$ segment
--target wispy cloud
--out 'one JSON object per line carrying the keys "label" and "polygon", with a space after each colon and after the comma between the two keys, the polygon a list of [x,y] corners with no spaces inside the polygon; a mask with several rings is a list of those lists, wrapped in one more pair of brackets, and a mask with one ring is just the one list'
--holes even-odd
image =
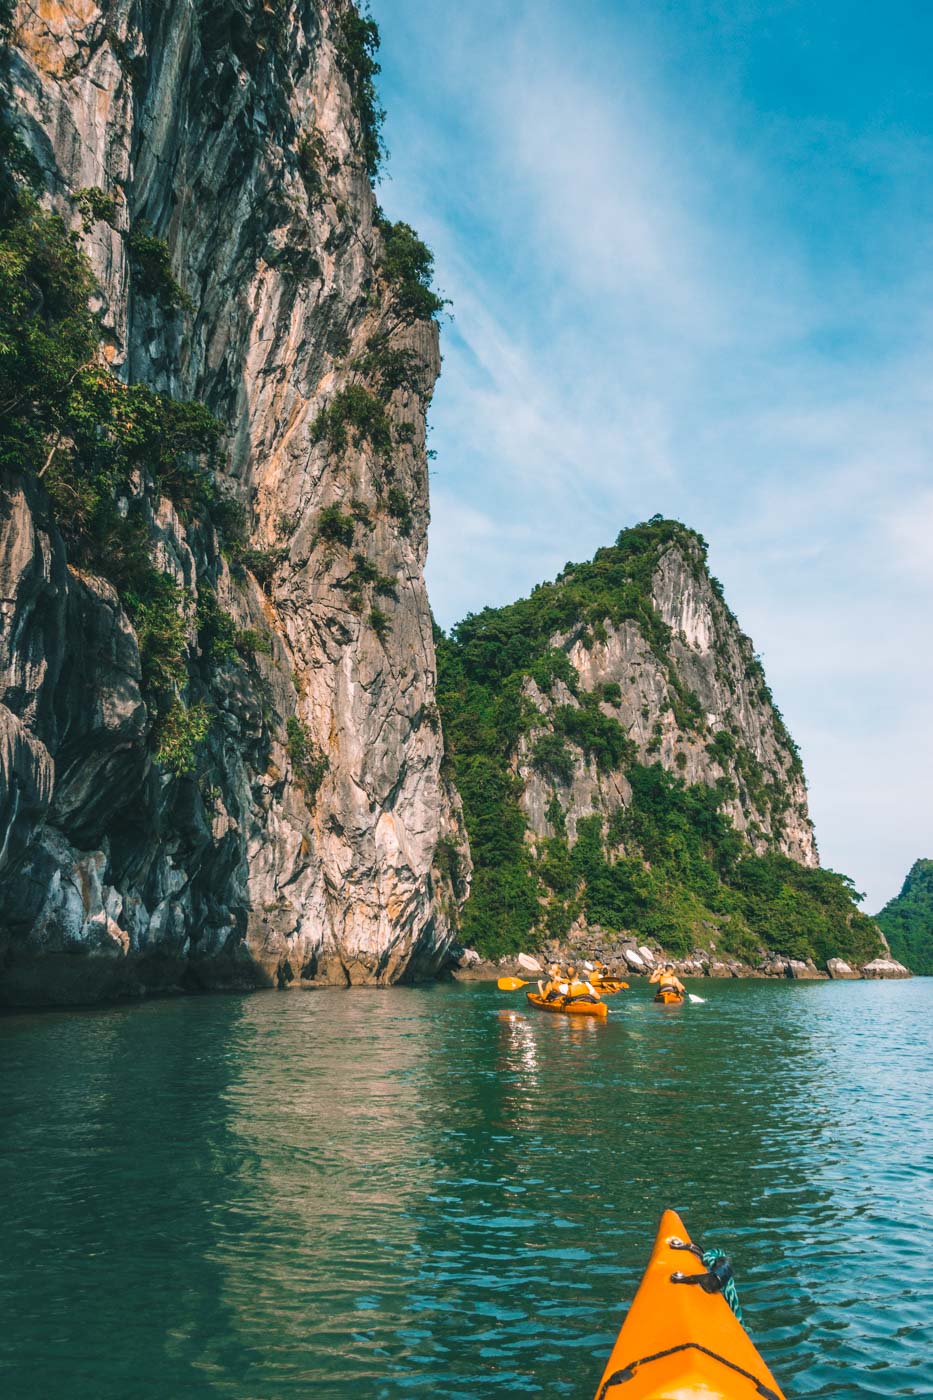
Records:
{"label": "wispy cloud", "polygon": [[921,486],[913,495],[883,517],[881,539],[891,553],[895,568],[920,587],[928,600],[933,589],[933,489]]}
{"label": "wispy cloud", "polygon": [[[933,196],[930,132],[845,123],[832,112],[792,121],[756,104],[724,57],[749,65],[756,3],[731,21],[728,49],[704,6],[677,7],[666,53],[657,8],[592,0],[426,7],[411,0],[381,0],[393,179],[382,195],[389,210],[418,224],[436,251],[439,282],[454,300],[456,320],[444,335],[445,364],[432,415],[437,450],[428,584],[442,625],[488,603],[502,603],[612,538],[620,527],[661,509],[703,530],[730,600],[762,651],[775,692],[805,753],[823,857],[867,886],[874,906],[893,893],[913,857],[933,853],[933,758],[917,699],[933,687],[931,634],[933,358]],[[676,40],[710,50],[685,84]]]}

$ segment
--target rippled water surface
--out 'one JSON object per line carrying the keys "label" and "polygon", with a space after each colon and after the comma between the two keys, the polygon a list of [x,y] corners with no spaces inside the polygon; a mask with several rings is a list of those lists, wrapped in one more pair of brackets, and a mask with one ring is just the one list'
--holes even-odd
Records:
{"label": "rippled water surface", "polygon": [[933,1062],[933,979],[906,984],[702,982],[706,1005],[662,1010],[638,987],[618,999],[605,1026],[544,1015],[486,985],[180,999],[95,1011],[6,1016],[0,1026],[0,1395],[78,1400],[186,1400],[190,1397],[483,1397],[522,1394],[589,1399],[644,1263],[662,1205],[680,1208],[693,1235],[731,1250],[749,1325],[770,1365],[792,1396],[928,1396],[933,1394],[933,1302],[930,1067]]}

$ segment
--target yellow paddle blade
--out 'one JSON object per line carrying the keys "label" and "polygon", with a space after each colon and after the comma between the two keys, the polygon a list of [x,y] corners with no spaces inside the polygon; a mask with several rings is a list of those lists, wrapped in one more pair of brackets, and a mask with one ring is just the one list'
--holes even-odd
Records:
{"label": "yellow paddle blade", "polygon": [[516,977],[504,976],[497,980],[498,989],[504,991],[513,991],[529,985],[529,983]]}

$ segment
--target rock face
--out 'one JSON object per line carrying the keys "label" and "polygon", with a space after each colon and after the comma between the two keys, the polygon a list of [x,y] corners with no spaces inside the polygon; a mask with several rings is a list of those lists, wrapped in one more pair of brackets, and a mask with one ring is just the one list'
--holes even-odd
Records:
{"label": "rock face", "polygon": [[911,977],[911,973],[902,963],[890,958],[877,958],[866,964],[862,970],[862,975],[869,979],[898,979]]}
{"label": "rock face", "polygon": [[786,966],[786,976],[795,980],[813,980],[826,975],[819,972],[812,960],[805,961],[797,959],[790,959]]}
{"label": "rock face", "polygon": [[760,661],[709,571],[704,539],[681,523],[658,516],[625,529],[589,561],[572,564],[513,604],[466,617],[440,646],[440,704],[470,838],[474,866],[473,891],[463,915],[463,938],[490,960],[533,949],[610,958],[640,972],[646,946],[726,977],[746,968],[791,977],[823,976],[827,958],[839,956],[860,965],[882,950],[879,929],[856,908],[853,886],[842,876],[820,869],[800,757],[773,699]]}
{"label": "rock face", "polygon": [[[650,602],[671,634],[666,656],[659,656],[637,621],[606,622],[598,635],[576,628],[553,636],[552,645],[565,651],[585,692],[602,693],[601,712],[622,724],[642,763],[658,762],[689,784],[711,784],[724,777],[733,783],[735,795],[720,808],[758,853],[776,848],[805,867],[819,864],[803,772],[795,749],[773,705],[751,646],[708,575],[700,548],[686,531],[660,554],[651,581]],[[599,811],[610,816],[630,801],[630,788],[618,769],[605,773],[583,753],[574,754],[574,773],[566,785],[566,823],[572,835],[580,819]],[[540,838],[552,833],[546,812],[554,789],[553,776],[534,763],[534,750],[543,730],[530,727],[516,754],[516,770],[523,786],[521,804],[531,831]],[[524,693],[546,721],[562,706],[580,707],[580,701],[559,680],[547,695],[529,678]],[[682,694],[691,695],[692,711],[682,703]]]}
{"label": "rock face", "polygon": [[[49,203],[81,239],[97,280],[106,359],[123,380],[205,403],[225,427],[226,481],[247,512],[251,555],[233,572],[209,523],[187,518],[145,487],[153,558],[184,590],[190,657],[188,698],[205,702],[212,720],[194,773],[177,776],[153,763],[137,635],[113,587],[73,568],[38,481],[9,476],[0,521],[0,763],[0,1002],[83,1000],[168,986],[383,982],[430,975],[443,963],[470,874],[458,800],[442,774],[431,619],[423,580],[428,514],[425,414],[440,363],[435,320],[401,306],[398,285],[386,270],[389,229],[378,216],[368,172],[358,82],[346,52],[347,1],[66,0],[16,8],[9,76],[18,129],[41,165]],[[210,664],[196,638],[195,611],[208,589],[253,645],[249,659],[231,654]],[[165,240],[182,303],[169,308],[133,270],[133,236]],[[100,218],[81,191],[101,192],[111,204]],[[352,418],[353,403],[376,411],[368,422]],[[320,416],[336,402],[349,416]],[[302,759],[317,756],[313,780]]]}

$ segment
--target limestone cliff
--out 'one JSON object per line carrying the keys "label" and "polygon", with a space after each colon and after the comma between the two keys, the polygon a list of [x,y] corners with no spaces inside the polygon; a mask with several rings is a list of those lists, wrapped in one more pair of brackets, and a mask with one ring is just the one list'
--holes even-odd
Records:
{"label": "limestone cliff", "polygon": [[[156,397],[127,397],[118,442],[127,467],[115,490],[121,519],[144,531],[149,562],[171,585],[172,617],[119,582],[128,567],[117,520],[95,554],[78,547],[91,533],[88,482],[100,484],[100,439],[114,440],[114,411],[96,437],[70,399],[66,426],[22,438],[37,447],[33,466],[5,450],[0,521],[0,763],[0,1001],[73,1000],[180,985],[383,982],[432,974],[443,962],[470,872],[457,799],[443,773],[433,638],[423,576],[428,516],[425,414],[438,370],[437,297],[429,290],[430,256],[406,225],[389,225],[376,206],[370,179],[378,157],[378,115],[372,86],[374,31],[347,0],[25,0],[13,8],[5,70],[8,120],[33,167],[40,208],[57,212],[90,262],[101,347],[68,380],[82,407],[125,386],[146,386]],[[209,465],[218,489],[186,491],[195,436],[189,431],[177,453],[155,429],[140,452],[136,411],[178,423],[170,402],[204,404],[219,426]],[[160,630],[181,634],[180,673],[155,678]],[[22,305],[46,335],[48,289],[32,298],[27,274]],[[202,468],[212,430],[200,424]]]}
{"label": "limestone cliff", "polygon": [[791,959],[847,957],[863,963],[882,947],[876,927],[856,910],[851,882],[819,867],[800,757],[772,698],[759,660],[707,568],[705,543],[694,531],[659,517],[621,533],[615,543],[512,606],[467,617],[441,645],[441,708],[457,784],[464,801],[474,863],[473,894],[465,910],[464,937],[490,957],[573,938],[610,950],[613,942],[648,940],[672,953],[725,952],[756,965],[769,963],[776,953]]}
{"label": "limestone cliff", "polygon": [[[657,762],[688,784],[728,782],[720,809],[759,855],[775,849],[806,866],[819,864],[799,756],[773,703],[751,643],[739,627],[705,566],[705,553],[697,537],[683,530],[660,549],[651,575],[650,598],[665,644],[655,646],[637,619],[604,620],[598,629],[580,625],[555,633],[549,644],[565,653],[578,678],[579,690],[598,697],[598,712],[621,726],[633,745],[627,756],[642,764]],[[550,834],[546,810],[553,789],[552,770],[534,759],[536,746],[562,705],[580,711],[582,701],[558,678],[546,693],[529,677],[523,690],[541,717],[520,737],[514,764],[523,784],[521,804],[532,833],[541,838]],[[574,773],[565,783],[568,830],[575,835],[577,821],[599,810],[609,815],[631,802],[631,790],[621,770],[599,768],[576,744],[568,747]]]}

